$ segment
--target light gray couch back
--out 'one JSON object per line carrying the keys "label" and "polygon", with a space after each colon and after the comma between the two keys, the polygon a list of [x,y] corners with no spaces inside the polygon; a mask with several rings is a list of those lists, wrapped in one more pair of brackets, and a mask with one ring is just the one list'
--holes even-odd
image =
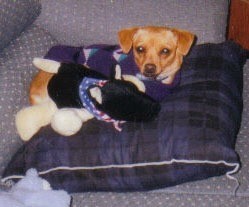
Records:
{"label": "light gray couch back", "polygon": [[87,45],[97,43],[113,44],[117,43],[117,31],[122,28],[146,25],[162,25],[180,28],[191,31],[198,36],[198,43],[209,42],[221,42],[225,39],[228,5],[228,0],[140,0],[54,0],[41,0],[42,6],[42,12],[37,21],[36,24],[46,29],[62,44],[72,45],[76,46],[81,45]]}

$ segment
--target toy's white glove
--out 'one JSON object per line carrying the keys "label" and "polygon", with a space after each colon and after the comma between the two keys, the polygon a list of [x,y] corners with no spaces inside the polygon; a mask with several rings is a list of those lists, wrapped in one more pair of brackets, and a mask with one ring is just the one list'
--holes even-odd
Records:
{"label": "toy's white glove", "polygon": [[85,122],[90,119],[94,116],[85,109],[64,108],[63,108],[63,109],[58,110],[54,115],[51,121],[51,125],[54,130],[60,134],[66,136],[70,136],[78,132],[82,126],[83,122]]}

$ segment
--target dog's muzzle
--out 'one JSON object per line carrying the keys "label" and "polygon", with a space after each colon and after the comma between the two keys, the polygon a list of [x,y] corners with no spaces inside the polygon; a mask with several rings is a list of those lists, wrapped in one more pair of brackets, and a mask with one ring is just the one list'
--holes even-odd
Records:
{"label": "dog's muzzle", "polygon": [[156,77],[157,74],[156,73],[157,69],[155,64],[146,64],[144,68],[144,70],[143,75],[147,77],[152,78]]}

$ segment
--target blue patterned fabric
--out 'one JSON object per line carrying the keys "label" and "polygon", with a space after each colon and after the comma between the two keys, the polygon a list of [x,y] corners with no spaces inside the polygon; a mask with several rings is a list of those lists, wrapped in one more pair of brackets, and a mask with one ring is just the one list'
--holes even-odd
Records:
{"label": "blue patterned fabric", "polygon": [[146,123],[126,123],[121,133],[116,131],[113,127],[104,122],[92,120],[84,124],[80,132],[69,138],[57,134],[49,127],[45,127],[17,152],[3,174],[4,180],[13,179],[25,174],[26,170],[32,167],[37,169],[44,178],[48,180],[54,189],[64,189],[70,192],[95,191],[129,191],[154,189],[225,174],[230,178],[232,173],[237,172],[240,166],[239,157],[235,150],[235,145],[238,131],[240,127],[242,107],[243,68],[247,53],[233,42],[225,42],[220,44],[207,44],[195,46],[189,55],[184,61],[182,68],[180,85],[161,103],[161,112],[156,120]]}
{"label": "blue patterned fabric", "polygon": [[84,78],[80,84],[79,89],[79,94],[81,101],[82,102],[84,107],[93,115],[99,120],[102,120],[102,116],[101,116],[99,111],[98,111],[94,105],[91,97],[89,97],[88,90],[89,88],[93,86],[97,86],[102,87],[100,86],[106,82],[106,80],[102,80],[90,78]]}
{"label": "blue patterned fabric", "polygon": [[125,122],[126,121],[112,119],[112,118],[105,113],[97,109],[93,102],[91,97],[89,97],[89,93],[88,92],[89,88],[93,87],[94,86],[102,87],[107,81],[106,80],[102,80],[91,78],[84,78],[80,84],[79,89],[79,95],[84,107],[96,118],[99,120],[111,123],[113,123],[113,125],[118,131],[122,131],[122,129],[119,125]]}

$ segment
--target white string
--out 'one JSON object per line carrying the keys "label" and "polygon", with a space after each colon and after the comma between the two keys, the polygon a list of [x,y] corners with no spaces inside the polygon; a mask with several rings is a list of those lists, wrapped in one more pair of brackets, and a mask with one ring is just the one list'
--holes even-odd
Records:
{"label": "white string", "polygon": [[[240,166],[238,163],[229,163],[223,160],[218,161],[200,160],[179,160],[173,159],[169,161],[154,162],[144,163],[124,164],[120,165],[116,164],[100,166],[85,166],[75,167],[61,166],[53,168],[43,171],[39,172],[39,175],[42,175],[47,174],[51,172],[62,170],[74,171],[79,170],[95,170],[113,168],[132,168],[137,167],[154,166],[158,166],[171,164],[176,163],[199,164],[215,164],[213,165],[223,164],[230,167],[234,167],[234,169],[226,173],[227,178],[228,178],[235,181],[236,185],[233,191],[233,193],[235,196],[240,185],[238,179],[231,175],[238,171]],[[7,181],[13,179],[20,179],[24,177],[23,175],[13,175],[4,178],[3,177],[1,181],[5,183]]]}

